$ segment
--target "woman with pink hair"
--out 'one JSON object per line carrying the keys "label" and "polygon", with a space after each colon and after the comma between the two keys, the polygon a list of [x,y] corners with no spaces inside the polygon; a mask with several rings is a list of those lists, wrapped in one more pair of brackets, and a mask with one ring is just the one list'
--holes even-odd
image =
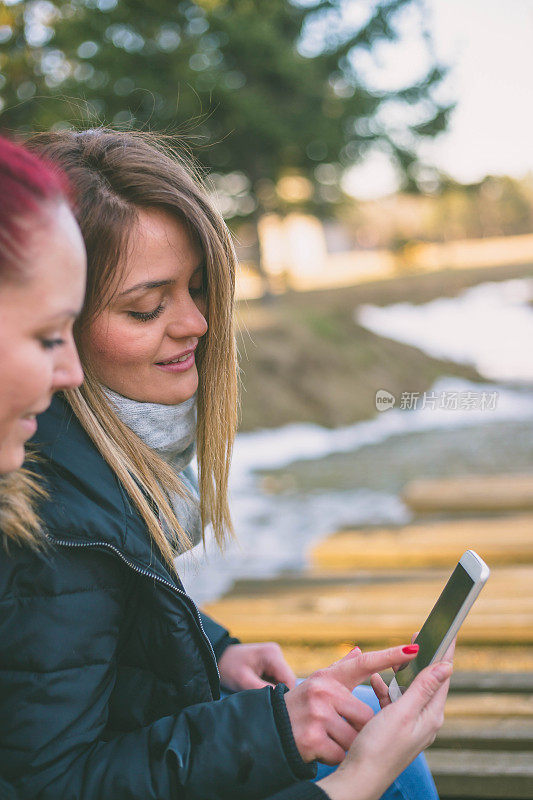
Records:
{"label": "woman with pink hair", "polygon": [[67,182],[60,171],[7,139],[0,137],[0,375],[0,475],[20,468],[24,459],[24,443],[36,431],[36,416],[47,408],[55,391],[79,385],[83,377],[72,335],[72,324],[80,310],[84,295],[86,260],[84,244],[72,211]]}
{"label": "woman with pink hair", "polygon": [[[72,324],[82,305],[85,286],[86,257],[83,241],[72,211],[68,184],[60,171],[11,141],[0,136],[0,528],[5,550],[31,542],[40,526],[33,506],[34,500],[42,491],[29,473],[20,469],[25,457],[24,445],[37,429],[36,415],[47,408],[55,391],[79,385],[83,376],[72,336]],[[0,778],[0,799],[9,800],[15,797],[14,790]],[[0,558],[7,555],[0,550]]]}

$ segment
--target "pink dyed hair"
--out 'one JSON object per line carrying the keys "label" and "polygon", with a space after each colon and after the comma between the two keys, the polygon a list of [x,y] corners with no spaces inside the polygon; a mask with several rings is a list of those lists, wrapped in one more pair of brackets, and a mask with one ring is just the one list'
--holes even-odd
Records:
{"label": "pink dyed hair", "polygon": [[48,204],[65,202],[72,206],[72,195],[67,179],[56,166],[47,163],[21,146],[0,136],[0,281],[7,278],[14,279],[23,277],[25,272],[23,256],[24,242],[33,223],[37,224],[44,218]]}

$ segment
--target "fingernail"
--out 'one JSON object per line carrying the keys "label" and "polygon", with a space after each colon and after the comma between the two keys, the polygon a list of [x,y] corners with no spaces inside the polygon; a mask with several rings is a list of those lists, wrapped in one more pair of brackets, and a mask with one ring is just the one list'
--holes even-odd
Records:
{"label": "fingernail", "polygon": [[350,655],[352,654],[357,655],[355,654],[359,654],[362,652],[360,648],[357,646],[356,646],[350,651]]}
{"label": "fingernail", "polygon": [[452,665],[446,662],[441,662],[436,665],[433,670],[433,675],[440,681],[444,682],[448,678],[449,678],[452,672]]}
{"label": "fingernail", "polygon": [[411,644],[413,645],[409,645],[402,648],[402,652],[407,655],[409,655],[417,653],[419,649],[419,645],[415,644]]}

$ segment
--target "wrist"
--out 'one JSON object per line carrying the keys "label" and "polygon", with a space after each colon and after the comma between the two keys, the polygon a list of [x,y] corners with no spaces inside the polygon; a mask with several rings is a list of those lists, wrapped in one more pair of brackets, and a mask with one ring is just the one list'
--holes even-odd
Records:
{"label": "wrist", "polygon": [[356,791],[350,786],[351,782],[347,776],[343,777],[338,775],[336,771],[317,781],[316,785],[320,787],[328,796],[332,800],[367,800],[367,798],[360,797],[356,797]]}
{"label": "wrist", "polygon": [[379,800],[383,793],[384,789],[376,784],[373,776],[363,769],[351,765],[344,767],[341,765],[336,771],[317,781],[317,785],[333,800]]}
{"label": "wrist", "polygon": [[280,739],[282,745],[287,759],[296,777],[300,780],[312,780],[316,775],[316,761],[305,762],[296,743],[289,713],[287,708],[285,698],[289,688],[284,684],[279,684],[273,689],[271,689],[271,699],[273,710],[274,718]]}

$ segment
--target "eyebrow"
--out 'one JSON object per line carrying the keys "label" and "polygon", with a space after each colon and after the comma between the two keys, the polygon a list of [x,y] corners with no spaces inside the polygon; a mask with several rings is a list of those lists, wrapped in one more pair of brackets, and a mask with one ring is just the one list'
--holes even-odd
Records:
{"label": "eyebrow", "polygon": [[[142,282],[131,287],[120,293],[119,298],[140,290],[149,290],[166,286],[173,285],[177,282],[173,279],[163,279],[161,280]],[[204,269],[205,265],[203,260],[194,270],[191,276],[192,277],[199,271]]]}
{"label": "eyebrow", "polygon": [[165,279],[167,280],[149,281],[140,283],[126,290],[118,295],[121,297],[142,289],[147,290],[158,288],[164,286],[175,284],[175,280],[169,279]]}
{"label": "eyebrow", "polygon": [[58,319],[66,319],[73,318],[75,319],[81,315],[81,309],[74,310],[72,309],[68,309],[63,311],[52,314],[48,317],[47,322],[52,322]]}

